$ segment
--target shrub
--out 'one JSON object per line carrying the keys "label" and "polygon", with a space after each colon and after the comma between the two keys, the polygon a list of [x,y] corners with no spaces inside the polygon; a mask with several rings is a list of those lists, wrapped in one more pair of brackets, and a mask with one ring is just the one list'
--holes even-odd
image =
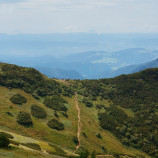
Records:
{"label": "shrub", "polygon": [[9,138],[5,135],[4,134],[0,134],[0,148],[5,148],[9,146],[10,142]]}
{"label": "shrub", "polygon": [[88,157],[90,154],[88,150],[84,150],[86,151],[82,151],[80,154],[79,158],[88,158]]}
{"label": "shrub", "polygon": [[88,102],[85,103],[86,106],[90,108],[91,107],[93,106],[93,103],[92,103],[88,101]]}
{"label": "shrub", "polygon": [[112,116],[111,116],[106,113],[100,113],[99,116],[100,125],[103,129],[110,130],[111,131],[115,129],[116,125],[117,125],[115,120],[114,120]]}
{"label": "shrub", "polygon": [[25,112],[20,112],[17,117],[17,122],[21,125],[29,126],[33,124],[32,120],[29,113]]}
{"label": "shrub", "polygon": [[9,112],[6,112],[7,115],[13,117],[13,114]]}
{"label": "shrub", "polygon": [[100,133],[99,133],[95,136],[98,137],[100,139],[102,139],[102,137]]}
{"label": "shrub", "polygon": [[0,132],[0,135],[3,135],[11,139],[15,138],[11,135],[11,134],[3,132]]}
{"label": "shrub", "polygon": [[57,111],[54,111],[54,116],[57,118],[59,118],[59,114],[58,116]]}
{"label": "shrub", "polygon": [[64,117],[68,118],[68,114],[65,112],[61,112],[61,113]]}
{"label": "shrub", "polygon": [[21,94],[17,94],[13,96],[10,98],[10,101],[15,104],[19,104],[20,105],[27,102],[27,99],[23,96]]}
{"label": "shrub", "polygon": [[47,115],[44,109],[36,105],[32,105],[31,108],[31,112],[32,116],[36,117],[37,118],[46,118]]}
{"label": "shrub", "polygon": [[63,104],[68,102],[62,98],[58,96],[54,96],[52,97],[46,97],[44,100],[44,104],[48,107],[53,109],[57,111],[67,111],[67,107]]}
{"label": "shrub", "polygon": [[87,136],[85,132],[83,132],[83,135],[86,139],[87,137]]}
{"label": "shrub", "polygon": [[72,139],[75,144],[78,145],[79,141],[78,143],[78,139],[75,135],[73,138],[74,139]]}
{"label": "shrub", "polygon": [[96,158],[96,151],[93,151],[91,154],[91,158]]}
{"label": "shrub", "polygon": [[104,146],[102,146],[102,149],[105,154],[106,152],[106,150]]}
{"label": "shrub", "polygon": [[96,107],[97,109],[101,109],[106,107],[102,104],[97,104]]}
{"label": "shrub", "polygon": [[62,130],[64,130],[64,124],[55,119],[51,119],[53,120],[48,121],[47,125],[49,125],[47,126],[53,129]]}
{"label": "shrub", "polygon": [[85,98],[81,101],[88,107],[92,107],[93,105],[94,104],[90,102]]}

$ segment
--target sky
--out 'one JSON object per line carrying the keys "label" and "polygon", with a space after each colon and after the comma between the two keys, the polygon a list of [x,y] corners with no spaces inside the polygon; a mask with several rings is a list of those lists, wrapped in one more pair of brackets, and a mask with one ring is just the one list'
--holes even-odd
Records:
{"label": "sky", "polygon": [[13,34],[17,34],[21,33],[25,34],[32,33],[30,34],[69,33],[77,32],[100,33],[98,34],[105,33],[158,33],[158,0],[0,0],[0,33]]}

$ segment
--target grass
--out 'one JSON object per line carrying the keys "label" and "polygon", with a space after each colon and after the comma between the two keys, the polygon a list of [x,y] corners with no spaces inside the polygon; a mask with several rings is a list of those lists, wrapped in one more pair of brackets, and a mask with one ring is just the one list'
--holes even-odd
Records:
{"label": "grass", "polygon": [[129,116],[127,117],[135,117],[135,116],[134,112],[130,109],[123,108],[119,106],[117,107],[121,109]]}
{"label": "grass", "polygon": [[[74,102],[74,98],[62,97],[69,102],[66,105],[68,109],[67,116],[68,114],[68,119],[59,112],[58,113],[59,117],[59,121],[63,122],[65,127],[64,131],[59,131],[51,129],[47,126],[48,119],[49,120],[56,117],[54,115],[54,110],[48,108],[42,103],[43,99],[39,100],[34,99],[31,95],[26,93],[22,90],[16,89],[9,90],[8,88],[4,87],[0,87],[0,132],[6,131],[14,137],[13,141],[26,144],[31,143],[38,144],[42,151],[50,151],[54,152],[56,151],[54,147],[49,145],[49,143],[52,143],[65,151],[66,151],[67,155],[73,155],[73,150],[75,149],[75,145],[72,140],[75,135],[76,137],[77,131],[77,110]],[[130,148],[127,148],[121,144],[117,138],[109,132],[102,129],[99,125],[97,110],[95,106],[91,108],[86,107],[85,105],[79,102],[79,105],[81,109],[81,120],[82,124],[81,143],[81,148],[85,148],[91,151],[95,150],[98,153],[103,154],[102,146],[107,150],[107,154],[115,154],[136,155],[136,154],[148,156],[141,152]],[[31,116],[33,121],[33,126],[28,128],[20,125],[16,122],[16,118],[19,111],[25,111],[31,113],[31,105],[37,105],[41,107],[46,111],[47,115],[46,119],[39,119]],[[10,97],[18,93],[19,93],[27,98],[27,103],[20,105],[16,105],[9,101]],[[102,101],[97,97],[97,101],[93,101],[93,105],[99,104],[103,104],[108,107],[113,104],[107,100]],[[24,158],[28,156],[28,151],[22,152],[22,149],[16,149],[17,158],[19,154]],[[100,133],[102,137],[102,139],[97,138],[95,134]],[[78,96],[78,100],[80,101],[84,98],[82,96]],[[132,112],[129,110],[125,112],[132,116]],[[12,154],[12,152],[8,150],[4,152],[7,154]],[[83,131],[87,135],[87,139],[83,135]],[[11,112],[12,116],[8,115],[7,112]],[[0,153],[5,150],[0,149]],[[34,158],[34,152],[31,158]],[[37,156],[40,158],[41,155]]]}
{"label": "grass", "polygon": [[21,145],[28,147],[35,150],[41,151],[41,149],[40,145],[33,143],[22,143]]}
{"label": "grass", "polygon": [[[0,87],[0,127],[4,127],[10,131],[14,131],[16,133],[21,135],[22,134],[25,136],[43,140],[48,141],[54,143],[56,143],[62,147],[67,147],[68,151],[71,152],[75,147],[75,146],[72,141],[73,134],[74,136],[76,132],[75,127],[76,129],[75,121],[73,120],[74,116],[74,114],[72,114],[72,110],[74,110],[73,105],[74,104],[72,100],[74,100],[64,97],[68,100],[69,104],[65,105],[71,110],[69,112],[68,110],[69,119],[68,119],[61,114],[59,112],[59,120],[66,123],[65,124],[66,129],[62,132],[50,129],[47,125],[48,120],[54,118],[54,110],[48,108],[39,101],[35,100],[31,95],[26,93],[23,91],[18,89],[14,89],[10,90],[8,88],[4,87]],[[37,105],[43,108],[47,113],[47,118],[45,119],[38,119],[32,116],[31,115],[33,122],[33,127],[27,128],[18,124],[16,121],[17,114],[21,111],[25,111],[31,113],[31,105],[34,105],[33,104]],[[11,102],[9,100],[12,95],[17,94],[18,92],[27,98],[27,103],[26,103],[22,105],[16,105]],[[19,138],[14,136],[16,141],[17,141],[21,143],[37,143],[30,139],[23,137],[24,138]],[[10,112],[13,116],[10,116],[6,114],[6,112]],[[47,148],[49,148],[48,145]]]}
{"label": "grass", "polygon": [[8,149],[0,149],[0,158],[38,158],[36,157],[41,158],[60,158],[58,157],[57,157],[53,155],[53,156],[45,154],[44,154],[37,152],[29,151],[17,148],[18,147],[11,147]]}
{"label": "grass", "polygon": [[[106,154],[116,154],[129,155],[134,156],[139,153],[139,155],[144,155],[142,156],[148,157],[147,155],[142,152],[123,146],[116,137],[109,132],[105,130],[101,129],[101,128],[98,121],[96,108],[95,107],[89,108],[84,105],[85,104],[80,103],[81,113],[82,130],[86,133],[87,137],[86,139],[83,135],[82,133],[81,136],[81,146],[90,150],[93,151],[95,150],[97,153],[102,154],[103,154],[102,148],[103,146],[106,150]],[[111,104],[106,100],[100,101],[99,99],[99,101],[95,101],[92,103],[99,104],[103,104],[108,106]],[[97,138],[95,134],[100,133],[102,137],[102,139]],[[81,97],[79,96],[78,96],[79,98]]]}

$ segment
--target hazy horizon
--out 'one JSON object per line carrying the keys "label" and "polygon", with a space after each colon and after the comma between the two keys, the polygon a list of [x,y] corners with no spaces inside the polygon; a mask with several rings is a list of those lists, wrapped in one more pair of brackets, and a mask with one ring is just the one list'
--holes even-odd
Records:
{"label": "hazy horizon", "polygon": [[157,19],[158,15],[158,10],[157,8],[158,4],[158,0],[93,0],[56,0],[0,0],[0,19],[1,23],[0,28],[0,33],[15,34],[19,34],[23,33],[27,34],[29,33],[33,34],[54,33],[74,33],[78,32],[97,33],[158,33],[158,23]]}

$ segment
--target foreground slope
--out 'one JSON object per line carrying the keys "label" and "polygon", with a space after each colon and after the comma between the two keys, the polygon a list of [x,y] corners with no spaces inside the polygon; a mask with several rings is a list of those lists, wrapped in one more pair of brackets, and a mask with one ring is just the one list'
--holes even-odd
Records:
{"label": "foreground slope", "polygon": [[100,126],[104,129],[109,131],[118,137],[121,142],[126,145],[140,149],[154,157],[158,157],[158,136],[157,130],[158,128],[158,69],[154,69],[150,69],[137,73],[130,75],[122,75],[116,78],[112,79],[92,80],[74,81],[74,88],[78,89],[78,93],[85,96],[86,100],[91,100],[91,102],[95,102],[95,101],[99,96],[100,100],[108,99],[111,103],[109,107],[106,107],[104,102],[96,106],[98,109],[98,115]]}
{"label": "foreground slope", "polygon": [[[14,145],[18,143],[22,146],[39,150],[43,153],[55,155],[76,156],[74,152],[75,149],[78,144],[77,134],[78,126],[78,110],[75,104],[75,92],[77,92],[78,103],[80,110],[80,117],[82,129],[80,133],[80,145],[76,153],[79,153],[87,149],[91,152],[96,151],[97,155],[111,155],[114,157],[123,155],[137,157],[151,157],[140,150],[143,150],[147,153],[152,155],[154,154],[145,150],[130,143],[130,139],[128,140],[124,133],[120,137],[120,130],[123,131],[123,125],[127,126],[129,122],[124,122],[121,116],[119,122],[114,121],[117,125],[117,130],[108,125],[108,127],[101,123],[105,116],[113,117],[111,122],[110,118],[106,121],[107,125],[115,120],[113,109],[123,114],[127,121],[133,121],[133,119],[138,119],[138,110],[132,107],[132,103],[121,104],[121,101],[125,98],[128,100],[131,95],[127,93],[133,88],[138,88],[134,86],[135,82],[135,74],[132,79],[125,76],[109,80],[85,80],[81,81],[77,80],[56,80],[48,79],[35,69],[19,67],[14,65],[5,64],[1,64],[0,73],[0,109],[1,113],[0,118],[0,131],[13,134],[13,143]],[[27,113],[29,124],[23,120],[19,120],[20,116]],[[146,89],[152,93],[153,82],[149,82]],[[19,104],[19,100],[17,98],[17,93],[21,95],[24,101],[23,103]],[[128,89],[127,85],[123,85],[128,81],[134,83]],[[144,78],[138,80],[143,80],[144,83],[149,74],[144,74]],[[132,128],[128,135],[130,136],[135,135]],[[152,98],[153,102],[157,102],[156,95]],[[151,79],[156,78],[157,73],[155,76],[151,76]],[[129,141],[129,143],[125,143],[122,139]],[[143,142],[144,135],[140,138]],[[152,127],[150,124],[146,127]],[[139,151],[133,148],[139,148]],[[121,92],[117,90],[121,88]],[[150,96],[147,92],[146,96]],[[142,103],[147,104],[143,100]],[[41,112],[39,116],[39,108]],[[122,122],[122,126],[120,126],[120,122]],[[158,71],[154,70],[155,74]],[[118,95],[121,98],[117,98]],[[56,120],[55,122],[51,120]]]}

